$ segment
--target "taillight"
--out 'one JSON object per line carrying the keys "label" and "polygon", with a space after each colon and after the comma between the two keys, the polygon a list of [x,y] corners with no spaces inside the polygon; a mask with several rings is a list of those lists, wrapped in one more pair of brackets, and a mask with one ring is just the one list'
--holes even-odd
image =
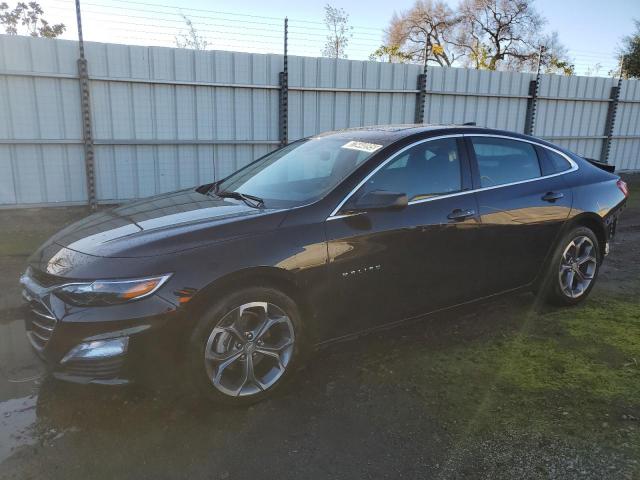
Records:
{"label": "taillight", "polygon": [[626,182],[621,179],[620,178],[617,182],[617,186],[621,191],[624,195],[626,197],[630,196],[629,195],[629,192],[628,187]]}

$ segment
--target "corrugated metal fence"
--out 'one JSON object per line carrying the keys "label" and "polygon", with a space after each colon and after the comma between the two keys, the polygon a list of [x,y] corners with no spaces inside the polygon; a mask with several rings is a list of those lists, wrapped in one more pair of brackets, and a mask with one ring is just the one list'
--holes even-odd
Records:
{"label": "corrugated metal fence", "polygon": [[[222,177],[276,147],[279,142],[279,74],[282,69],[283,56],[89,43],[85,44],[90,80],[91,116],[95,149],[97,201],[110,203],[194,185]],[[0,206],[83,203],[87,201],[76,42],[0,35]],[[289,56],[288,136],[290,140],[324,131],[354,126],[414,122],[421,66]],[[459,69],[430,68],[427,77],[424,119],[428,123],[459,123],[474,121],[481,126],[523,131],[530,97],[529,88],[536,75]],[[605,141],[611,90],[618,80],[603,78],[545,76],[541,77],[534,133],[590,157],[599,158]],[[623,81],[609,160],[623,170],[640,169],[640,81]]]}

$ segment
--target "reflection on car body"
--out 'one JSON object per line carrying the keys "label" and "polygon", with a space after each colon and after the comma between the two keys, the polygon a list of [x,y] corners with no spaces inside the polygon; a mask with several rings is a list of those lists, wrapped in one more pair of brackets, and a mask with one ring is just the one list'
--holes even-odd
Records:
{"label": "reflection on car body", "polygon": [[628,192],[619,177],[562,148],[533,137],[470,126],[401,126],[338,131],[300,140],[268,154],[219,182],[140,200],[93,215],[61,230],[32,255],[22,280],[29,311],[26,330],[35,349],[48,362],[57,378],[86,383],[125,383],[165,367],[186,369],[193,384],[216,401],[250,403],[270,394],[290,376],[312,346],[379,328],[431,312],[510,291],[537,288],[552,302],[569,305],[582,300],[592,288]]}

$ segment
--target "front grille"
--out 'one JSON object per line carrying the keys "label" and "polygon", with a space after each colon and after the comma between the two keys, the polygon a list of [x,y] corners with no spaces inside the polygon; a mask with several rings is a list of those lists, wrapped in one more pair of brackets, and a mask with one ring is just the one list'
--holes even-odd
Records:
{"label": "front grille", "polygon": [[27,326],[27,335],[30,341],[35,348],[40,351],[44,349],[49,341],[57,323],[57,319],[45,304],[33,297],[27,292],[23,290],[23,295],[28,304],[26,328]]}

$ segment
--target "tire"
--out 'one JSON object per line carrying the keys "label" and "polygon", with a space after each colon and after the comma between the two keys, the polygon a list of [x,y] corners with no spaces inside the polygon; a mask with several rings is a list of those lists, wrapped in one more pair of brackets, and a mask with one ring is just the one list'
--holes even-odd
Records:
{"label": "tire", "polygon": [[558,244],[549,264],[543,280],[542,291],[547,302],[554,305],[565,306],[576,305],[586,298],[595,284],[601,263],[601,249],[597,237],[591,229],[583,226],[577,226],[566,233]]}
{"label": "tire", "polygon": [[271,395],[291,378],[301,362],[304,337],[299,308],[289,296],[274,288],[250,287],[227,294],[203,312],[192,333],[190,340],[188,365],[192,381],[197,389],[213,401],[233,405],[246,405],[261,401]]}

